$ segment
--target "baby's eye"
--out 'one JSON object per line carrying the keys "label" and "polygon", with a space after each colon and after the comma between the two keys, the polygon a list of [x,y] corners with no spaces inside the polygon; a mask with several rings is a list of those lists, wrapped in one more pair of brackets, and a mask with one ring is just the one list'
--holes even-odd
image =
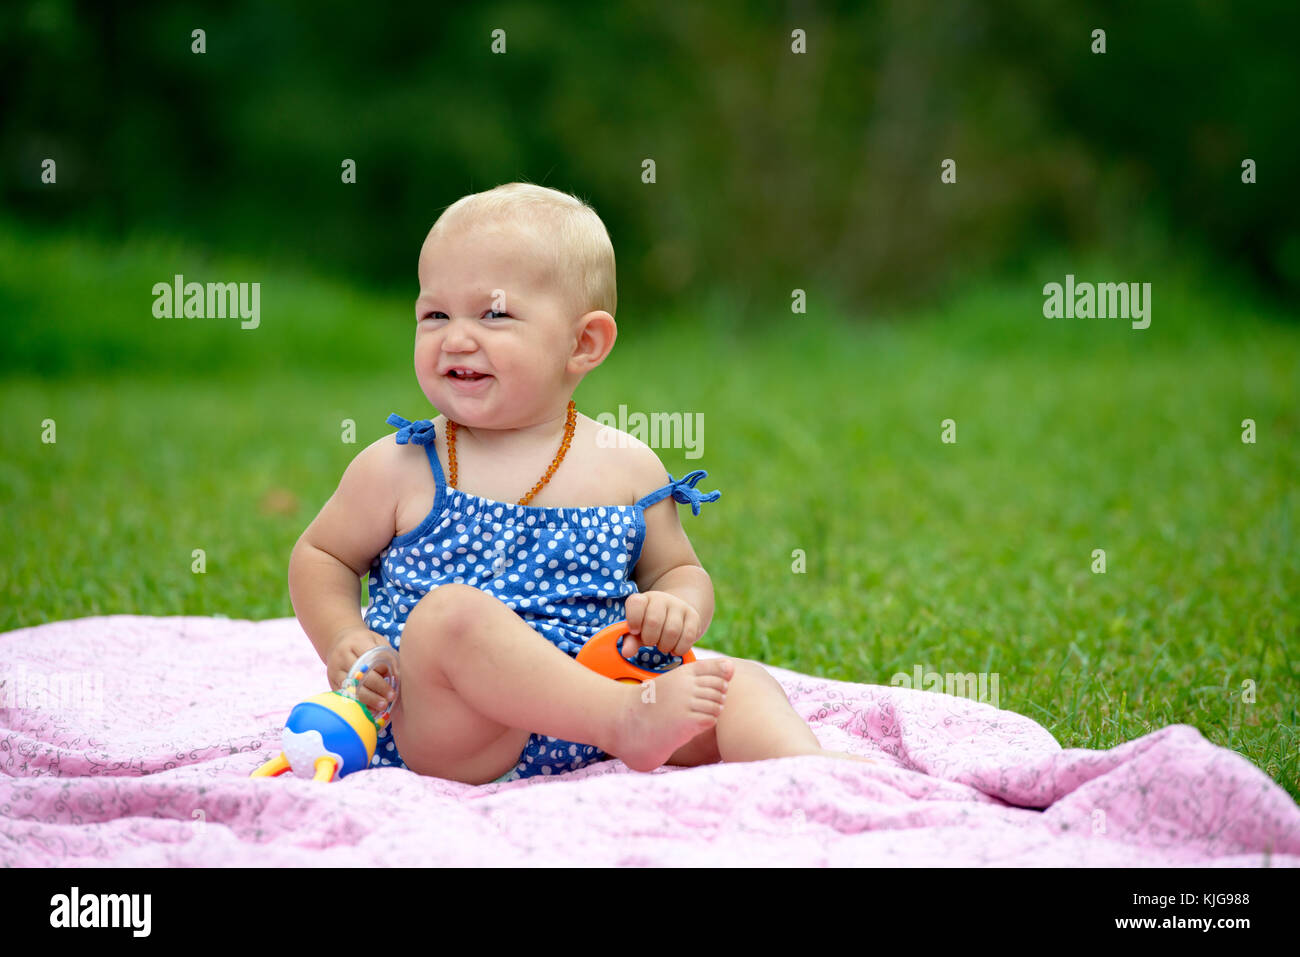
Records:
{"label": "baby's eye", "polygon": [[446,318],[446,314],[441,312],[431,312],[426,314],[421,318],[425,319]]}
{"label": "baby's eye", "polygon": [[510,314],[494,310],[489,310],[486,312],[490,313],[490,318],[508,318]]}

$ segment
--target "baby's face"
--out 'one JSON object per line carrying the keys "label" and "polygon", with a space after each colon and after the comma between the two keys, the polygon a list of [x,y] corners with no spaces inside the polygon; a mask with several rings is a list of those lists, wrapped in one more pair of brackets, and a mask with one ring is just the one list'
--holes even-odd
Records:
{"label": "baby's face", "polygon": [[[567,367],[575,346],[577,319],[542,258],[536,237],[528,231],[507,226],[457,224],[439,236],[427,238],[418,261],[420,292],[415,305],[416,329],[414,359],[417,380],[431,404],[450,419],[472,427],[508,429],[522,427],[553,416],[563,409],[579,377]],[[482,379],[459,379],[448,373],[458,366],[484,374]]]}

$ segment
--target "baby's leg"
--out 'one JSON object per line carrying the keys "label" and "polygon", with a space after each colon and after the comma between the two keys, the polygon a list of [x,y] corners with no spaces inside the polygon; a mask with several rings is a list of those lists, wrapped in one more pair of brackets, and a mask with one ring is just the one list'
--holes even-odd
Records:
{"label": "baby's leg", "polygon": [[513,767],[531,732],[596,746],[641,771],[660,766],[678,747],[715,723],[723,705],[732,665],[723,659],[681,667],[656,682],[655,704],[644,704],[640,687],[612,681],[579,664],[528,626],[500,600],[469,585],[446,584],[430,591],[412,610],[403,629],[401,645],[401,694],[392,711],[393,734],[405,764],[418,773],[476,784],[490,782]]}
{"label": "baby's leg", "polygon": [[715,727],[706,730],[671,756],[668,764],[686,766],[719,762],[751,761],[808,754],[855,760],[866,763],[877,763],[868,758],[823,748],[807,723],[792,707],[781,684],[758,663],[744,659],[732,659],[736,669],[728,688],[725,705]]}

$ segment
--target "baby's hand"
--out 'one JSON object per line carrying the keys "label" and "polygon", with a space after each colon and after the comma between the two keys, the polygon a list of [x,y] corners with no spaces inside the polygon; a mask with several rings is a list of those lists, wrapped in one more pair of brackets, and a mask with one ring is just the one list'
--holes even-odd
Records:
{"label": "baby's hand", "polygon": [[[327,657],[327,677],[332,690],[339,691],[350,670],[358,658],[373,647],[388,643],[386,638],[362,626],[347,630],[337,641]],[[384,679],[387,675],[387,667],[381,664],[372,669],[359,684],[357,691],[358,699],[376,715],[385,710],[392,698],[392,690]]]}
{"label": "baby's hand", "polygon": [[634,658],[642,645],[657,647],[664,654],[683,656],[699,638],[701,619],[695,608],[674,594],[660,591],[648,591],[630,595],[625,602],[625,611],[630,631],[621,644],[624,658]]}

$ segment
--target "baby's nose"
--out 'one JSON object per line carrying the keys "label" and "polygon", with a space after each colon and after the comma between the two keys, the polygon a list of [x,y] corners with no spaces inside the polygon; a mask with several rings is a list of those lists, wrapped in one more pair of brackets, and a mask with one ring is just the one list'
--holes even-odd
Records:
{"label": "baby's nose", "polygon": [[452,317],[448,322],[445,328],[445,339],[449,341],[456,341],[473,342],[472,331],[478,328],[471,317]]}

